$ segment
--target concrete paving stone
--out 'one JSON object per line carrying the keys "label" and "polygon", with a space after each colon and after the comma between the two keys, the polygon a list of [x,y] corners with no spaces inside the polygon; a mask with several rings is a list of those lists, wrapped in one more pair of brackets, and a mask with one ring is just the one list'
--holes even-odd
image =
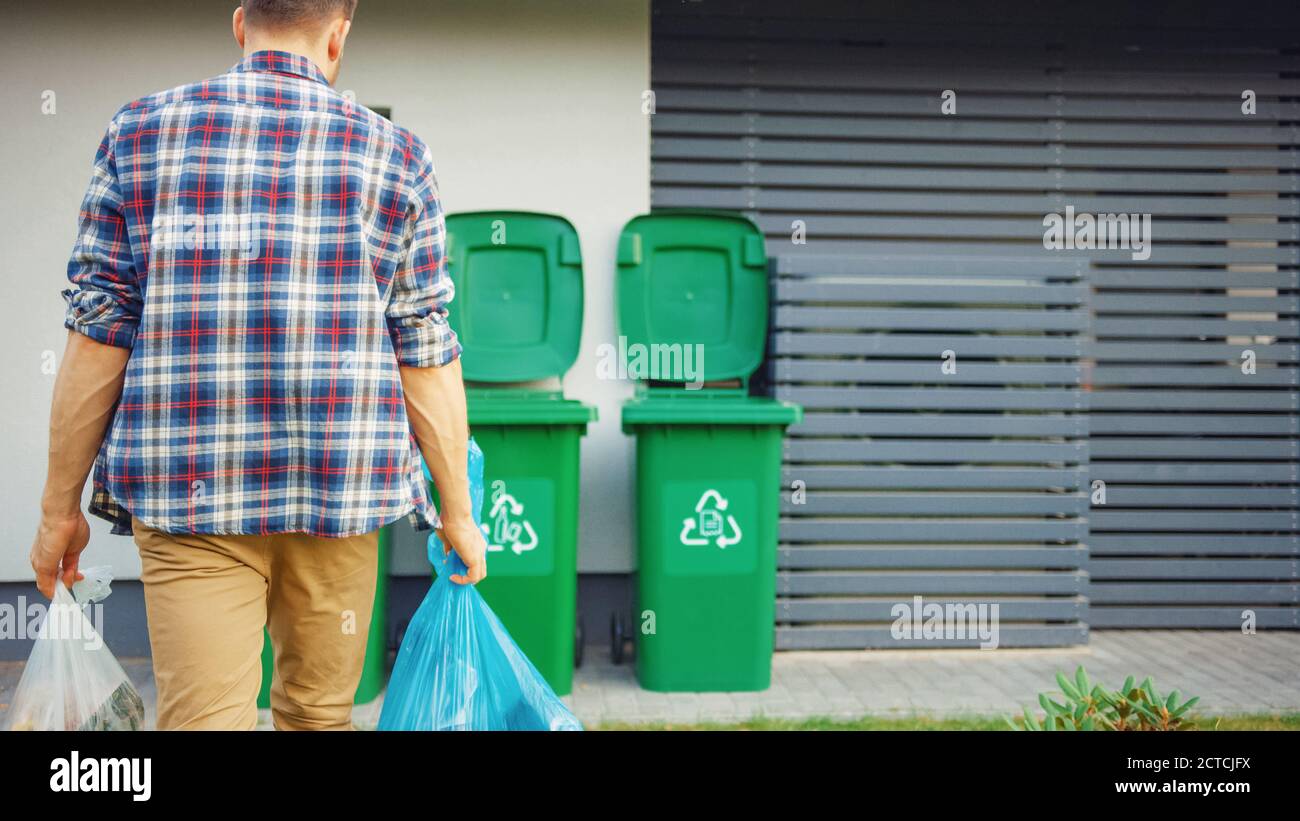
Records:
{"label": "concrete paving stone", "polygon": [[733,721],[745,717],[746,713],[734,707],[726,708],[702,708],[697,711],[700,721],[712,722],[717,721]]}
{"label": "concrete paving stone", "polygon": [[646,709],[633,699],[607,699],[601,705],[601,711],[617,715],[632,716],[654,715],[662,711]]}
{"label": "concrete paving stone", "polygon": [[636,697],[641,702],[649,704],[657,704],[665,706],[671,704],[672,700],[670,694],[662,692],[643,690],[638,687],[634,689]]}
{"label": "concrete paving stone", "polygon": [[702,693],[699,698],[700,706],[705,709],[728,709],[735,706],[730,693],[723,693]]}
{"label": "concrete paving stone", "polygon": [[756,692],[732,692],[731,696],[732,702],[735,706],[738,712],[748,714],[762,707],[763,701]]}

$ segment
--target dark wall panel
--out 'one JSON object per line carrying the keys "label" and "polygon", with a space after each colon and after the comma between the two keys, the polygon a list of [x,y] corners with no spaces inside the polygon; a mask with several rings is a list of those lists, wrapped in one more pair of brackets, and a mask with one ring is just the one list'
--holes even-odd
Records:
{"label": "dark wall panel", "polygon": [[[777,394],[805,404],[808,419],[790,435],[784,478],[808,483],[807,505],[784,504],[779,637],[781,647],[895,645],[879,604],[921,593],[1001,601],[1009,644],[1080,642],[1087,626],[1237,628],[1249,611],[1261,627],[1300,626],[1300,544],[1297,497],[1300,456],[1300,289],[1300,6],[1279,3],[1021,4],[708,2],[654,4],[652,181],[654,205],[745,210],[761,225],[776,261],[769,380]],[[1149,259],[1135,259],[1132,249],[1046,250],[1043,217],[1069,206],[1078,212],[1150,214],[1153,240]],[[943,350],[957,354],[957,373],[938,373]],[[956,92],[956,114],[941,111],[943,90]],[[1254,92],[1255,112],[1242,113],[1244,91]]]}

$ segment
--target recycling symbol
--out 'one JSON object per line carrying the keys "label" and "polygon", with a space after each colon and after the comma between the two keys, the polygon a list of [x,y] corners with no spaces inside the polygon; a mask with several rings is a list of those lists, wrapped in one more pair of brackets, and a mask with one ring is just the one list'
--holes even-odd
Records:
{"label": "recycling symbol", "polygon": [[536,548],[538,543],[537,535],[529,521],[523,517],[524,507],[517,499],[507,492],[505,481],[497,480],[492,483],[492,504],[487,520],[479,526],[486,537],[489,552],[497,552],[509,549],[519,555]]}
{"label": "recycling symbol", "polygon": [[682,544],[690,546],[701,546],[709,544],[711,540],[720,550],[741,542],[743,535],[734,515],[726,513],[729,503],[717,490],[709,489],[704,492],[695,506],[695,516],[684,519],[680,539]]}

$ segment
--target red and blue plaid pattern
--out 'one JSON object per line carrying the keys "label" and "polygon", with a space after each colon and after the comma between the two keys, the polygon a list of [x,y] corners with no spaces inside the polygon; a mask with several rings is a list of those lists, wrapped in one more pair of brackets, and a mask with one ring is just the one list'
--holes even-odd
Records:
{"label": "red and blue plaid pattern", "polygon": [[407,418],[398,366],[439,367],[457,358],[461,348],[445,317],[454,291],[444,263],[445,225],[429,150],[417,137],[334,91],[308,58],[265,50],[251,55],[225,75],[144,98],[119,110],[97,152],[68,274],[66,326],[103,343],[131,349],[123,393],[95,466],[91,512],[115,522],[114,533],[130,533],[130,514],[164,532],[228,534],[307,533],[338,537],[369,532],[408,513],[424,528],[436,522]]}

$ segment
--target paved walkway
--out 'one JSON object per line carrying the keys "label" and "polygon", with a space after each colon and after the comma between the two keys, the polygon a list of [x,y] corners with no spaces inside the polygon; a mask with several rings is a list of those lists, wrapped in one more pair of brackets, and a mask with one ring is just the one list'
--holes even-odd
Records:
{"label": "paved walkway", "polygon": [[1140,679],[1150,674],[1161,693],[1177,688],[1186,697],[1201,695],[1197,710],[1205,714],[1300,712],[1300,632],[1277,632],[1247,636],[1227,631],[1093,631],[1089,647],[1066,650],[908,650],[778,653],[774,660],[772,688],[762,693],[655,694],[637,688],[631,668],[608,665],[608,655],[580,673],[569,703],[584,722],[731,721],[759,715],[782,718],[888,716],[952,716],[1007,715],[1037,704],[1037,693],[1055,688],[1055,672],[1071,673],[1081,663],[1094,681],[1117,688],[1130,673]]}
{"label": "paved walkway", "polygon": [[[762,693],[659,694],[639,689],[630,666],[614,666],[599,648],[588,647],[587,664],[576,673],[574,692],[565,699],[588,727],[604,722],[664,722],[733,721],[756,716],[787,718],[927,715],[936,717],[1010,714],[1036,702],[1037,692],[1055,688],[1054,674],[1083,664],[1093,679],[1115,688],[1129,675],[1151,676],[1162,693],[1177,688],[1186,696],[1200,695],[1198,711],[1207,714],[1300,712],[1300,632],[1268,632],[1250,636],[1228,631],[1093,631],[1089,647],[1066,650],[911,650],[777,653],[774,662],[772,688]],[[152,722],[155,693],[148,659],[131,659],[123,663],[142,693]],[[6,708],[21,671],[21,662],[0,663],[0,711]],[[359,707],[353,719],[359,728],[374,728],[382,701]],[[269,729],[269,712],[264,711],[263,725]]]}

